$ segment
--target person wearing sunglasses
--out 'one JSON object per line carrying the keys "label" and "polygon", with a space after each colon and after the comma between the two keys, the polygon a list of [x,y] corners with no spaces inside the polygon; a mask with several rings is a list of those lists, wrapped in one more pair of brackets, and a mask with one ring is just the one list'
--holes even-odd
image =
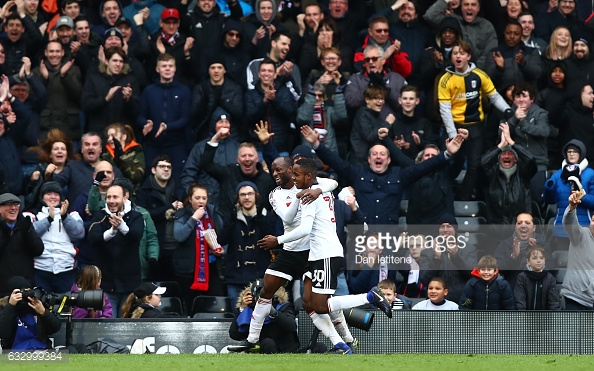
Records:
{"label": "person wearing sunglasses", "polygon": [[363,67],[367,65],[368,61],[364,55],[364,51],[368,45],[376,45],[383,50],[384,68],[391,71],[396,72],[406,78],[412,73],[412,64],[406,52],[401,51],[401,41],[390,37],[390,30],[388,20],[383,16],[377,16],[371,20],[368,30],[368,35],[365,39],[362,45],[355,54],[354,62],[356,71],[363,71]]}

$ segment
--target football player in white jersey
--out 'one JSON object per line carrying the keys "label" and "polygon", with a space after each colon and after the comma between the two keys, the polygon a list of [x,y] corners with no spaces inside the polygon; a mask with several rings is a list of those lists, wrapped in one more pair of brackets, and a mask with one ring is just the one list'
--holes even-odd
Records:
{"label": "football player in white jersey", "polygon": [[[304,275],[304,285],[303,308],[307,311],[317,328],[330,339],[334,346],[331,352],[352,355],[352,351],[335,329],[328,313],[334,312],[331,306],[335,302],[336,311],[365,304],[372,303],[382,310],[390,318],[392,313],[388,302],[375,287],[368,294],[352,295],[330,298],[336,289],[337,277],[343,258],[343,249],[336,232],[333,194],[326,192],[309,204],[301,204],[301,218],[300,225],[291,231],[279,236],[267,236],[258,242],[259,246],[265,247],[272,245],[293,241],[308,235],[310,239],[310,247],[308,261],[308,266]],[[297,188],[307,190],[317,183],[317,167],[313,160],[305,158],[297,161],[293,167],[293,179]]]}

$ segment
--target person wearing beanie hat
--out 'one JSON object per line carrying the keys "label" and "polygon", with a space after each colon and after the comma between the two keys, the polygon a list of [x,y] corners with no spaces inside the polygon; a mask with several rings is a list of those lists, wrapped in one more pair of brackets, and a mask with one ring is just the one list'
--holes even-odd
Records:
{"label": "person wearing beanie hat", "polygon": [[31,217],[36,234],[48,248],[42,254],[34,259],[35,284],[48,292],[65,292],[70,290],[75,280],[75,273],[74,269],[77,250],[74,244],[83,239],[85,235],[84,223],[81,217],[77,211],[68,212],[69,206],[68,200],[61,201],[62,186],[57,182],[50,181],[43,184],[40,191],[42,206],[41,210],[35,214],[25,213]]}
{"label": "person wearing beanie hat", "polygon": [[486,176],[483,183],[487,213],[487,220],[494,225],[512,225],[517,215],[523,212],[532,212],[532,201],[530,185],[532,179],[537,172],[536,162],[531,151],[513,140],[510,133],[510,126],[503,122],[500,126],[501,132],[501,140],[497,147],[490,150],[481,157],[481,165]]}
{"label": "person wearing beanie hat", "polygon": [[258,205],[258,199],[264,197],[259,192],[258,186],[250,181],[241,181],[235,188],[236,202],[237,200],[236,211],[225,230],[229,232],[220,236],[219,241],[222,244],[228,243],[227,252],[224,259],[226,269],[225,273],[228,295],[232,302],[236,302],[240,293],[247,284],[263,276],[271,260],[271,252],[257,247],[257,241],[269,234],[274,234],[274,214]]}
{"label": "person wearing beanie hat", "polygon": [[[204,139],[195,144],[190,154],[186,160],[180,179],[181,185],[183,189],[188,189],[191,184],[194,183],[205,185],[208,190],[208,196],[212,204],[217,205],[220,198],[220,186],[218,182],[204,171],[199,165],[209,139]],[[231,123],[229,113],[219,107],[213,113],[210,122],[210,131],[211,135],[215,135],[220,129],[231,130],[232,135],[219,141],[214,158],[215,163],[223,165],[235,164],[238,151],[241,143],[233,137],[233,132],[236,131]]]}
{"label": "person wearing beanie hat", "polygon": [[166,287],[161,287],[152,282],[143,282],[128,296],[122,307],[122,318],[159,318],[164,317],[163,313],[157,308],[161,305],[161,297],[166,291]]}
{"label": "person wearing beanie hat", "polygon": [[589,165],[586,147],[583,141],[576,139],[572,139],[563,146],[563,151],[564,159],[559,169],[545,182],[544,195],[546,204],[556,204],[557,208],[551,243],[551,250],[567,249],[569,242],[568,236],[563,226],[563,217],[565,210],[569,204],[568,198],[571,193],[572,187],[568,179],[571,176],[576,176],[580,181],[587,195],[580,200],[575,212],[578,221],[581,226],[590,226],[590,216],[594,214],[594,171]]}
{"label": "person wearing beanie hat", "polygon": [[[208,56],[207,65],[208,77],[200,84],[195,87],[193,94],[193,101],[194,107],[193,114],[197,117],[202,117],[201,121],[198,123],[196,131],[196,141],[199,141],[209,136],[213,127],[208,125],[210,119],[215,115],[220,115],[219,110],[223,110],[228,114],[230,123],[237,122],[242,119],[244,107],[243,102],[243,91],[240,85],[226,76],[226,64],[225,59],[222,54],[216,53]],[[241,125],[234,128],[231,132],[233,139],[240,142],[250,137],[249,129],[248,125]]]}
{"label": "person wearing beanie hat", "polygon": [[594,60],[590,54],[590,49],[592,48],[590,31],[580,29],[572,33],[573,47],[571,56],[566,59],[568,68],[566,75],[566,81],[568,85],[574,88],[581,86],[586,82],[590,81],[589,78],[594,71]]}
{"label": "person wearing beanie hat", "polygon": [[[61,322],[54,313],[49,311],[39,299],[34,297],[23,297],[22,292],[23,289],[31,289],[33,286],[30,281],[21,276],[11,276],[8,281],[9,292],[7,296],[0,298],[0,333],[1,345],[4,350],[10,349],[13,351],[30,351],[46,349],[52,349],[52,343],[49,336],[59,331],[61,327]],[[30,331],[21,331],[24,328]]]}

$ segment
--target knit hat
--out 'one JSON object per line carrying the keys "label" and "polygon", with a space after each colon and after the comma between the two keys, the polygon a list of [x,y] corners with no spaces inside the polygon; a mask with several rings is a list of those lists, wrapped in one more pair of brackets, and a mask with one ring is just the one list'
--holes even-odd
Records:
{"label": "knit hat", "polygon": [[161,287],[151,282],[143,282],[134,290],[134,294],[136,298],[141,298],[154,294],[163,295],[166,291],[166,287]]}
{"label": "knit hat", "polygon": [[219,64],[223,65],[224,68],[225,66],[225,61],[223,57],[218,53],[214,53],[216,54],[211,55],[208,60],[208,67],[209,67],[214,64]]}
{"label": "knit hat", "polygon": [[238,31],[241,35],[242,28],[242,24],[238,21],[231,19],[228,18],[225,23],[224,27],[223,28],[223,32],[224,34],[232,30]]}
{"label": "knit hat", "polygon": [[237,194],[242,187],[249,186],[253,188],[256,193],[259,193],[258,186],[257,188],[256,184],[250,181],[241,181],[237,186],[235,191],[236,193]]}
{"label": "knit hat", "polygon": [[42,197],[46,194],[51,192],[55,192],[56,193],[61,194],[62,190],[62,187],[58,182],[54,181],[51,181],[47,182],[42,185],[40,193]]}
{"label": "knit hat", "polygon": [[508,145],[502,149],[500,154],[499,155],[499,159],[503,153],[508,151],[513,153],[517,161],[518,157],[517,152],[510,146]]}
{"label": "knit hat", "polygon": [[123,36],[120,30],[114,27],[106,30],[104,34],[104,44],[109,37],[113,36],[117,36],[122,42],[123,44]]}
{"label": "knit hat", "polygon": [[28,280],[21,276],[12,276],[8,281],[8,288],[11,292],[15,290],[15,289],[30,288],[32,287],[30,282]]}
{"label": "knit hat", "polygon": [[454,215],[447,213],[445,214],[443,214],[439,219],[439,225],[446,223],[448,223],[456,229],[458,225],[457,220]]}
{"label": "knit hat", "polygon": [[292,158],[294,159],[297,157],[302,156],[307,158],[312,159],[314,158],[312,149],[309,147],[305,145],[299,145],[297,146],[296,146],[292,153]]}
{"label": "knit hat", "polygon": [[117,27],[124,23],[131,27],[132,27],[132,23],[131,19],[123,16],[116,21],[114,25]]}

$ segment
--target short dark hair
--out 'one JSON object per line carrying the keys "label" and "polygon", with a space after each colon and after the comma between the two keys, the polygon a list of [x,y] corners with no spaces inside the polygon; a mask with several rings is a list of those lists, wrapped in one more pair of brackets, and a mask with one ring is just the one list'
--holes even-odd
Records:
{"label": "short dark hair", "polygon": [[299,165],[302,170],[307,174],[312,174],[312,176],[316,176],[317,172],[317,166],[314,160],[313,159],[305,158],[301,158],[294,163],[297,165]]}
{"label": "short dark hair", "polygon": [[72,3],[76,3],[79,7],[80,8],[80,5],[77,0],[63,0],[61,4],[61,8],[62,10],[66,8],[66,6],[72,4]]}
{"label": "short dark hair", "polygon": [[166,154],[160,154],[153,160],[152,164],[152,168],[156,168],[159,162],[163,161],[172,164],[172,162],[170,156]]}
{"label": "short dark hair", "polygon": [[430,279],[429,284],[432,282],[437,282],[441,283],[444,289],[447,289],[447,285],[445,279],[441,277],[432,277],[434,278]]}
{"label": "short dark hair", "polygon": [[262,65],[269,64],[273,65],[275,68],[276,70],[276,64],[273,60],[269,58],[266,58],[261,61],[259,66],[258,67],[258,71],[259,71]]}
{"label": "short dark hair", "polygon": [[419,88],[413,85],[409,85],[407,84],[402,87],[400,91],[400,95],[401,95],[405,92],[414,92],[417,98],[418,98],[420,93]]}
{"label": "short dark hair", "polygon": [[515,84],[512,93],[513,97],[515,97],[521,95],[524,91],[528,92],[529,96],[531,99],[535,99],[537,92],[536,87],[532,84],[528,82],[524,81]]}
{"label": "short dark hair", "polygon": [[271,42],[273,41],[277,42],[282,36],[284,36],[290,39],[291,39],[290,35],[284,31],[276,31],[270,36],[270,40]]}

